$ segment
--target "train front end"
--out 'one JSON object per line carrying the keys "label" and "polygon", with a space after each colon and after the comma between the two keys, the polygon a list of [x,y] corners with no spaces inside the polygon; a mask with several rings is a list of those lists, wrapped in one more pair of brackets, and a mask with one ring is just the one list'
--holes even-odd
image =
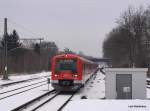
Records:
{"label": "train front end", "polygon": [[82,66],[80,66],[80,62],[77,57],[71,54],[63,54],[65,55],[60,55],[53,58],[52,63],[52,72],[51,81],[52,85],[56,90],[63,91],[74,91],[80,86],[81,86],[82,83],[81,82],[82,77],[81,76],[81,71],[83,70],[80,70]]}

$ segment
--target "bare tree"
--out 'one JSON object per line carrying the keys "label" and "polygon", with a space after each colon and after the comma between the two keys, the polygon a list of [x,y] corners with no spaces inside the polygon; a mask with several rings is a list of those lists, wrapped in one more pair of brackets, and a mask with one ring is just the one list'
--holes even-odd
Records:
{"label": "bare tree", "polygon": [[[135,66],[136,67],[145,67],[147,63],[148,53],[147,52],[145,41],[148,41],[150,36],[149,32],[150,22],[150,12],[149,8],[146,10],[144,10],[141,6],[140,8],[135,10],[133,7],[129,7],[127,11],[124,12],[118,20],[117,22],[118,24],[117,28],[115,28],[109,33],[107,38],[104,43],[103,47],[104,51],[104,56],[107,57],[107,56],[112,59],[113,63],[115,64],[114,67],[117,63],[117,67],[120,66],[124,66],[123,64],[127,64],[125,65],[127,67]],[[130,64],[130,65],[126,65],[128,64]]]}

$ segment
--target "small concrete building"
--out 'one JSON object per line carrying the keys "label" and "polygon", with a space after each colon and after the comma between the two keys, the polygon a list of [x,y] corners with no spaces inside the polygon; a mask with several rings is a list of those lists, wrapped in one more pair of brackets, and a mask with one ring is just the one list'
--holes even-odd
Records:
{"label": "small concrete building", "polygon": [[108,99],[146,99],[146,85],[147,87],[146,78],[146,74],[148,70],[147,68],[107,68],[105,69],[106,73],[106,79],[105,83],[106,97]]}

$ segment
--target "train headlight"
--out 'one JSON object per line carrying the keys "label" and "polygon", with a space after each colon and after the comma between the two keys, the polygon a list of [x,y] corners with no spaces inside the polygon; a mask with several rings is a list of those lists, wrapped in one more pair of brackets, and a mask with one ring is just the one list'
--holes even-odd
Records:
{"label": "train headlight", "polygon": [[53,76],[58,77],[58,75],[56,74]]}
{"label": "train headlight", "polygon": [[79,75],[75,74],[74,77],[77,77]]}

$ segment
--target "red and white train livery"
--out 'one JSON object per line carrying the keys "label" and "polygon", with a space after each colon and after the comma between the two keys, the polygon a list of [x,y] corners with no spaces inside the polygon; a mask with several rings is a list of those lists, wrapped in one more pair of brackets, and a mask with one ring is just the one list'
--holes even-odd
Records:
{"label": "red and white train livery", "polygon": [[84,85],[89,78],[93,75],[95,70],[96,70],[97,66],[95,63],[77,55],[73,54],[60,54],[62,55],[57,55],[53,57],[52,62],[52,68],[51,83],[53,87],[57,90],[64,91],[73,91],[77,89],[79,87]]}

